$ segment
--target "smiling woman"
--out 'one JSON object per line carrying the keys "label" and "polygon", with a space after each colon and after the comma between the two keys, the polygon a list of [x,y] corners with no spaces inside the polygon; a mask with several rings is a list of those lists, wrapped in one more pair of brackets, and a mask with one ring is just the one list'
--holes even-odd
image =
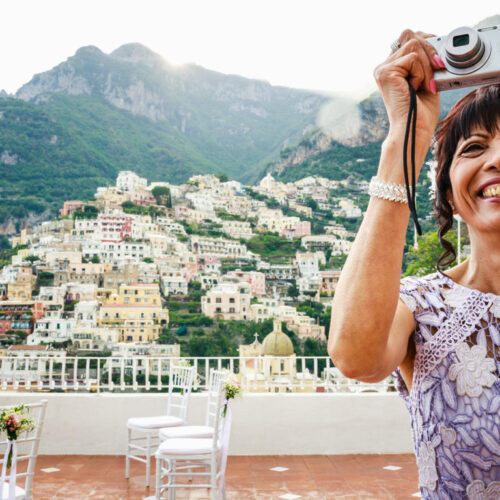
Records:
{"label": "smiling woman", "polygon": [[[436,134],[437,147],[437,158],[439,166],[436,177],[437,190],[436,207],[440,220],[439,236],[445,250],[439,262],[443,267],[455,260],[454,247],[444,240],[444,235],[452,227],[454,210],[458,211],[473,233],[481,228],[474,229],[481,219],[480,227],[486,224],[482,231],[492,231],[496,223],[498,229],[500,194],[497,189],[500,185],[500,173],[496,167],[494,157],[500,147],[500,88],[497,84],[472,91],[456,105],[443,122]],[[472,236],[472,243],[478,244],[483,239]],[[475,214],[479,219],[474,223],[470,220]],[[496,222],[491,210],[496,214]],[[484,168],[485,161],[489,166]]]}
{"label": "smiling woman", "polygon": [[[398,48],[375,72],[390,121],[390,130],[383,146],[377,177],[372,186],[370,203],[336,289],[329,341],[329,352],[336,365],[345,375],[367,382],[377,382],[392,373],[410,414],[422,499],[500,498],[500,212],[500,84],[476,89],[456,104],[436,133],[437,182],[436,210],[440,226],[439,235],[445,252],[438,262],[438,272],[422,278],[412,277],[400,280],[402,258],[409,213],[405,195],[402,161],[409,96],[408,80],[417,92],[418,116],[415,128],[415,154],[417,170],[421,169],[437,123],[440,104],[432,74],[444,65],[423,32],[414,33],[408,30],[401,35]],[[471,257],[445,274],[440,270],[455,259],[453,247],[444,239],[456,213],[467,223],[471,242]]]}

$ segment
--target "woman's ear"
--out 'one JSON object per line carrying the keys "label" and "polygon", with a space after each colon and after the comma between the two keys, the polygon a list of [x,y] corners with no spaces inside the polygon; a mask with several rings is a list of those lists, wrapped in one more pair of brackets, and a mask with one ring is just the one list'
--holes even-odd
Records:
{"label": "woman's ear", "polygon": [[446,196],[446,198],[452,209],[454,215],[456,215],[458,213],[455,207],[453,200],[453,195],[451,191],[452,190],[448,190]]}
{"label": "woman's ear", "polygon": [[453,215],[459,214],[458,213],[458,211],[457,211],[453,202],[453,200],[452,198],[448,198],[448,202],[450,205],[452,209],[453,213]]}

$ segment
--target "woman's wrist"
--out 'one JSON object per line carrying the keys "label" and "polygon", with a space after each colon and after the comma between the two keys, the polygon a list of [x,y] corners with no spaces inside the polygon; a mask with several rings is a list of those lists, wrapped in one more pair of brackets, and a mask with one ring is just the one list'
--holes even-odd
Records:
{"label": "woman's wrist", "polygon": [[[397,133],[392,129],[384,141],[381,148],[381,153],[379,165],[377,173],[377,177],[381,180],[398,184],[405,184],[403,164],[404,138],[404,133]],[[427,153],[430,142],[429,138],[429,145],[425,148],[417,148],[415,156],[415,164],[417,180]],[[408,163],[410,166],[410,158],[408,158]]]}

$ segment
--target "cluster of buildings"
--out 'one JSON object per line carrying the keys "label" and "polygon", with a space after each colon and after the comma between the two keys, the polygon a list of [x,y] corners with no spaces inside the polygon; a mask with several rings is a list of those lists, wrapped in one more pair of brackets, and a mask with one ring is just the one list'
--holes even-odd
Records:
{"label": "cluster of buildings", "polygon": [[[58,218],[24,230],[12,239],[12,248],[19,248],[11,263],[0,270],[0,338],[23,336],[23,344],[9,347],[12,352],[47,350],[47,344],[66,343],[73,351],[88,353],[110,351],[119,357],[142,353],[169,356],[180,355],[179,346],[158,345],[157,340],[170,321],[165,299],[172,294],[187,295],[190,283],[197,282],[206,293],[201,299],[201,313],[209,317],[232,320],[263,321],[272,317],[282,321],[301,338],[326,339],[324,328],[294,307],[294,298],[289,295],[290,287],[298,291],[299,296],[327,302],[333,293],[340,271],[328,269],[326,256],[348,254],[353,236],[342,225],[333,223],[326,226],[326,234],[311,235],[312,208],[304,202],[313,199],[321,209],[342,210],[350,217],[360,217],[361,211],[351,200],[333,199],[330,193],[339,186],[335,181],[312,177],[288,184],[279,183],[268,175],[250,193],[237,181],[222,182],[214,175],[192,176],[186,184],[151,183],[132,172],[119,172],[115,186],[100,187],[90,201],[71,200],[65,202]],[[247,245],[248,240],[268,230],[288,239],[300,239],[301,249],[288,263],[273,263],[250,251]],[[284,208],[269,208],[261,196],[250,196],[256,193],[277,199]],[[170,202],[166,203],[154,195],[156,187],[168,188]],[[285,206],[294,211],[294,216],[283,215]],[[154,216],[149,213],[147,207],[155,207]],[[218,236],[209,235],[216,228]]]}

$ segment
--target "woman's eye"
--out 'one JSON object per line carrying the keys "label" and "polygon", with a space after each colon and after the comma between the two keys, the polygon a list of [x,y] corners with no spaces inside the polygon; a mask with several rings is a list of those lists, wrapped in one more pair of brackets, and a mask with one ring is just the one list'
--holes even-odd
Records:
{"label": "woman's eye", "polygon": [[462,149],[461,154],[464,154],[478,152],[484,149],[484,147],[482,144],[476,143],[472,143],[467,145]]}

